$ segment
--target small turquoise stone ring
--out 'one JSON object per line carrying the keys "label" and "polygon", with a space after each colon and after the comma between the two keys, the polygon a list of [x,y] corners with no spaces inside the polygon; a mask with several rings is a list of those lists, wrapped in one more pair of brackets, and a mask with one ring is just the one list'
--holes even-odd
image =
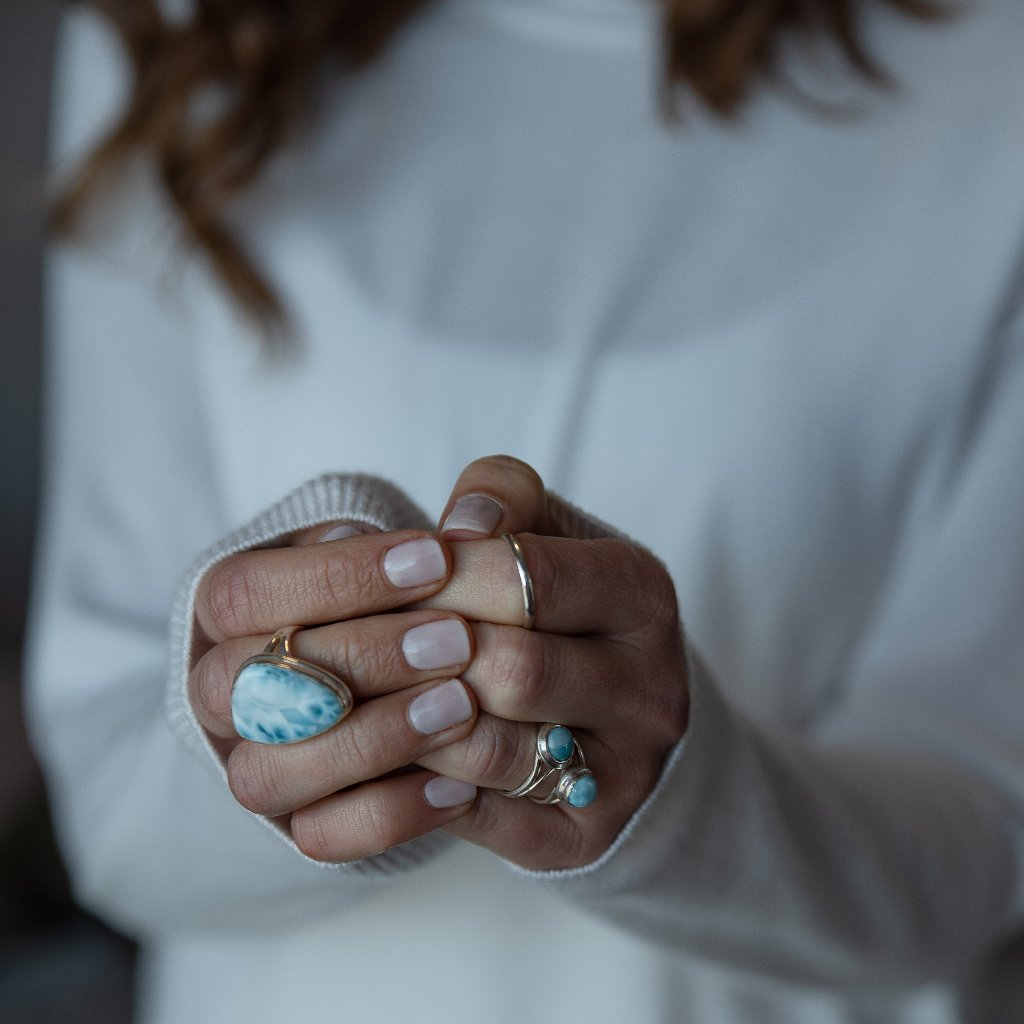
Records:
{"label": "small turquoise stone ring", "polygon": [[235,676],[231,696],[232,719],[236,731],[242,738],[265,744],[284,744],[298,742],[327,731],[347,716],[354,706],[353,696],[347,684],[332,673],[294,656],[290,648],[290,639],[301,627],[294,626],[278,630],[261,653],[245,661]]}
{"label": "small turquoise stone ring", "polygon": [[557,769],[562,769],[568,766],[572,759],[576,748],[576,742],[570,730],[563,726],[547,722],[538,729],[537,750],[540,759],[550,767]]}
{"label": "small turquoise stone ring", "polygon": [[597,783],[589,769],[584,767],[570,769],[562,773],[558,783],[550,796],[543,803],[556,803],[563,801],[574,808],[582,808],[587,806],[595,800],[598,794]]}
{"label": "small turquoise stone ring", "polygon": [[[588,768],[581,748],[570,730],[564,726],[553,723],[545,723],[538,728],[534,764],[527,778],[512,790],[502,791],[502,795],[511,798],[527,797],[535,803],[547,805],[564,802],[573,807],[582,808],[593,802],[597,795],[597,784]],[[554,783],[545,795],[540,795],[541,787],[554,777]]]}

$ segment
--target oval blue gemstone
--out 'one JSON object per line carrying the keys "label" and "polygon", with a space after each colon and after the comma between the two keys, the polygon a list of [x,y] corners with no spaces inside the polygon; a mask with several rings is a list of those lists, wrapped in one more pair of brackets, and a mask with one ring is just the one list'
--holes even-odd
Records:
{"label": "oval blue gemstone", "polygon": [[571,806],[579,808],[586,807],[596,799],[598,792],[597,783],[593,776],[588,774],[578,778],[569,789],[566,800]]}
{"label": "oval blue gemstone", "polygon": [[329,729],[341,719],[343,708],[338,696],[328,687],[297,670],[281,665],[254,663],[243,668],[236,677],[231,698],[233,724],[238,734],[245,739],[268,744],[290,743],[317,735]]}
{"label": "oval blue gemstone", "polygon": [[574,747],[573,737],[571,732],[568,728],[558,725],[548,731],[546,738],[547,747],[548,751],[554,759],[560,762],[568,761],[572,755]]}

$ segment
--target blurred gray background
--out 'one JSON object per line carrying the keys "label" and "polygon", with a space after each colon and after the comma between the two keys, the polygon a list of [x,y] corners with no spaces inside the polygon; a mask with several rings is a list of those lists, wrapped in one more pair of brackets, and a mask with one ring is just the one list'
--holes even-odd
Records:
{"label": "blurred gray background", "polygon": [[42,780],[28,747],[21,717],[19,670],[38,490],[40,361],[43,320],[41,295],[42,247],[45,227],[44,164],[53,49],[62,4],[55,0],[0,0],[0,344],[5,372],[1,410],[3,447],[0,528],[0,763],[0,1020],[7,1024],[45,1024],[74,1021],[78,1024],[122,1024],[130,1019],[133,947],[74,906],[51,834]]}

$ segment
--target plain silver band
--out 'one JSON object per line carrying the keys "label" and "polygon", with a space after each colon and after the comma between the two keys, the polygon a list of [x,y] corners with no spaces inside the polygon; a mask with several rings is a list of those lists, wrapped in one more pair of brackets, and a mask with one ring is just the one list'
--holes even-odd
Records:
{"label": "plain silver band", "polygon": [[536,607],[533,584],[526,562],[523,550],[517,538],[512,533],[507,533],[502,536],[508,543],[513,553],[520,578],[524,603],[524,609],[523,628],[529,630],[534,629]]}

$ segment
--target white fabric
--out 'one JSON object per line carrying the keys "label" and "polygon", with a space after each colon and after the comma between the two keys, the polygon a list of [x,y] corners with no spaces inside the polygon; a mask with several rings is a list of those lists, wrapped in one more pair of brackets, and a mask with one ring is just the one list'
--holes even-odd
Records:
{"label": "white fabric", "polygon": [[[325,1020],[516,1021],[565,1012],[587,1022],[990,1023],[1023,1017],[1020,963],[993,951],[1024,927],[1024,472],[1024,308],[1024,79],[1019,72],[1024,6],[992,0],[938,28],[870,10],[869,43],[899,87],[873,92],[806,45],[787,52],[788,89],[759,92],[740,120],[725,124],[689,107],[678,126],[658,118],[655,17],[639,2],[451,0],[420,15],[376,66],[352,80],[329,82],[315,127],[234,210],[235,220],[295,311],[301,345],[285,362],[266,360],[200,260],[180,257],[164,210],[140,171],[105,207],[105,231],[88,247],[55,252],[50,280],[49,469],[30,660],[32,721],[80,898],[146,942],[143,1018],[150,1022]],[[648,804],[601,862],[561,877],[514,872],[480,849],[436,841],[342,872],[311,865],[234,804],[212,762],[170,726],[164,707],[172,596],[187,565],[297,486],[328,471],[370,473],[396,482],[432,517],[466,461],[499,450],[529,460],[554,488],[653,549],[673,571],[692,654],[694,701],[689,733]],[[110,115],[122,85],[111,41],[87,15],[69,18],[57,97],[56,154],[69,159]],[[795,97],[797,87],[844,105],[826,116]],[[295,508],[271,513],[285,529]]]}

